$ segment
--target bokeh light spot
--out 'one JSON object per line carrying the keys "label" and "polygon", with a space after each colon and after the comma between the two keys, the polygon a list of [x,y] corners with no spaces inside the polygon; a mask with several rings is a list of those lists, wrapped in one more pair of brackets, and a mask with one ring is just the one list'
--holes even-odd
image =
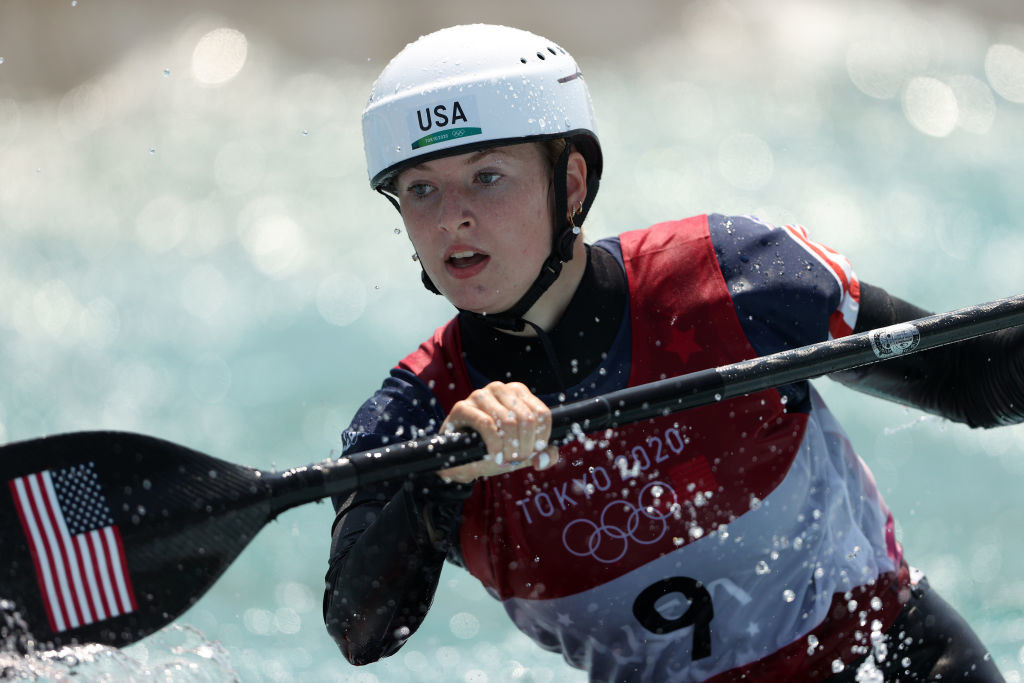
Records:
{"label": "bokeh light spot", "polygon": [[192,56],[192,72],[195,79],[201,84],[214,86],[223,84],[237,76],[244,66],[247,58],[248,44],[245,35],[234,29],[223,27],[204,34],[197,43]]}
{"label": "bokeh light spot", "polygon": [[480,623],[476,616],[468,612],[459,612],[451,617],[449,624],[449,628],[456,637],[462,639],[470,639],[476,636],[480,629]]}
{"label": "bokeh light spot", "polygon": [[989,133],[994,122],[996,111],[995,100],[991,90],[987,84],[980,80],[971,76],[961,76],[950,79],[949,84],[955,96],[959,114],[957,124],[962,129],[975,134],[983,135]]}
{"label": "bokeh light spot", "polygon": [[993,89],[1002,97],[1013,102],[1024,103],[1024,52],[1014,46],[1002,44],[995,44],[988,49],[985,60],[985,73]]}
{"label": "bokeh light spot", "polygon": [[317,309],[325,320],[333,325],[340,326],[346,326],[358,319],[365,310],[367,302],[367,293],[365,284],[358,277],[345,273],[336,273],[325,278],[318,288],[316,296]]}
{"label": "bokeh light spot", "polygon": [[928,135],[942,137],[949,135],[956,127],[959,116],[957,101],[952,88],[937,79],[926,77],[916,77],[909,82],[903,96],[903,106],[906,117],[915,128]]}

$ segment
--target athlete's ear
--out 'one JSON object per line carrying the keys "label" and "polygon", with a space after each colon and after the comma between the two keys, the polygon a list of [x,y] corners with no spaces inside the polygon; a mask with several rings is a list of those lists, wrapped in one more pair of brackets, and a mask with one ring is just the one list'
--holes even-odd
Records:
{"label": "athlete's ear", "polygon": [[585,201],[587,193],[587,168],[585,159],[580,153],[574,150],[570,153],[567,164],[566,171],[566,184],[567,206],[571,207],[580,205],[580,203]]}

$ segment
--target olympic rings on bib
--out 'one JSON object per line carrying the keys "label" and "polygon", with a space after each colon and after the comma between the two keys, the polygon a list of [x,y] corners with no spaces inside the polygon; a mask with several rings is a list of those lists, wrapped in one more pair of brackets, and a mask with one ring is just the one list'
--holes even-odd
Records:
{"label": "olympic rings on bib", "polygon": [[[602,563],[609,564],[617,562],[626,555],[631,540],[642,545],[650,545],[660,540],[668,530],[668,519],[678,507],[678,498],[672,486],[660,481],[649,482],[639,493],[636,505],[626,500],[613,500],[606,505],[601,513],[598,524],[587,518],[576,519],[564,527],[562,537],[564,547],[572,554],[581,557],[590,556]],[[655,522],[657,531],[653,531],[650,524],[642,525],[644,521]],[[649,492],[654,502],[645,504],[645,497]],[[586,538],[585,543],[580,543],[581,536]],[[614,523],[619,516],[619,525]],[[620,523],[624,516],[625,524]]]}

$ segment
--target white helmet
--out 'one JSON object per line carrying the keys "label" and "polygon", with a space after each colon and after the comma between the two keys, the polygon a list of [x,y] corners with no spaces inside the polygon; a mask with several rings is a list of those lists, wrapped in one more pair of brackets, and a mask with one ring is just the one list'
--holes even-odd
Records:
{"label": "white helmet", "polygon": [[[362,118],[365,151],[371,187],[386,195],[400,212],[399,201],[386,190],[396,174],[405,168],[435,158],[491,147],[560,138],[570,141],[554,167],[554,226],[551,251],[530,288],[508,311],[484,316],[470,312],[491,326],[520,330],[528,323],[522,317],[558,277],[564,262],[571,259],[578,230],[597,193],[603,164],[589,92],[576,61],[562,48],[541,36],[509,27],[478,24],[444,29],[417,39],[393,58],[375,82]],[[587,163],[587,195],[581,210],[572,214],[577,220],[561,224],[567,214],[565,179],[567,158],[574,147]],[[431,292],[440,293],[423,270],[422,281]]]}
{"label": "white helmet", "polygon": [[547,39],[522,30],[501,26],[479,24],[451,27],[429,34],[406,46],[385,68],[373,86],[362,120],[365,151],[371,187],[379,190],[403,167],[429,159],[491,146],[555,138],[569,138],[587,161],[589,177],[599,180],[602,160],[589,92],[575,60],[563,49]]}

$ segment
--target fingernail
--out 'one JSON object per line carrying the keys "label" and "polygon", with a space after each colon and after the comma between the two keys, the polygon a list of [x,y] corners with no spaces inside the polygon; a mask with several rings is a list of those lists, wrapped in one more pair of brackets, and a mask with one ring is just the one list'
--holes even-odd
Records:
{"label": "fingernail", "polygon": [[538,461],[540,465],[540,469],[545,469],[550,466],[551,459],[546,451],[542,451],[539,456]]}

